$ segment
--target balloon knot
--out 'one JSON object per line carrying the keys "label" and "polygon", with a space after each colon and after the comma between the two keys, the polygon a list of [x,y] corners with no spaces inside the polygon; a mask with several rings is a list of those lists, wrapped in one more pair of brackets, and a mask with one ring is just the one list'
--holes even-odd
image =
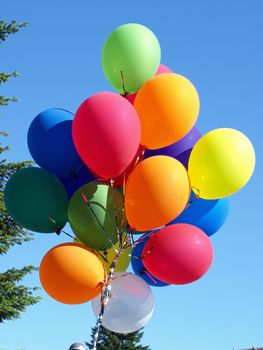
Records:
{"label": "balloon knot", "polygon": [[61,227],[57,227],[57,229],[55,233],[58,235],[60,235],[62,231],[62,228]]}
{"label": "balloon knot", "polygon": [[74,180],[77,180],[78,177],[76,171],[72,171],[70,174],[71,178],[72,176]]}

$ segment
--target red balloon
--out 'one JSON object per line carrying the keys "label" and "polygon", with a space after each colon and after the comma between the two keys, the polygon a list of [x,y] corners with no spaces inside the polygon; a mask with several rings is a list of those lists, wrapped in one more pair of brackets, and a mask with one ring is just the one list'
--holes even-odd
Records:
{"label": "red balloon", "polygon": [[185,284],[193,282],[202,277],[207,271],[212,263],[213,255],[213,248],[210,240],[204,232],[195,226],[187,224],[175,224],[173,225],[167,226],[154,234],[145,245],[142,253],[143,263],[147,270],[154,276],[160,280],[169,284]]}
{"label": "red balloon", "polygon": [[132,161],[138,149],[141,137],[141,126],[139,118],[135,109],[129,102],[120,95],[110,92],[101,92],[90,97],[83,102],[78,109],[73,122],[73,140],[79,155],[92,172],[102,179],[113,179],[122,173]]}
{"label": "red balloon", "polygon": [[[162,64],[160,64],[156,73],[155,72],[155,76],[166,73],[173,73],[171,69],[166,66]],[[129,94],[124,97],[133,105],[136,97],[137,93],[132,93],[134,94]]]}

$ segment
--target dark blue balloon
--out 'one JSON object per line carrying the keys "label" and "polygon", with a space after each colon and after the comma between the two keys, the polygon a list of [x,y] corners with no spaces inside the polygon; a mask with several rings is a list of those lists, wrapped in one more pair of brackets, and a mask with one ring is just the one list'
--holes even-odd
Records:
{"label": "dark blue balloon", "polygon": [[195,199],[192,192],[190,200],[190,205],[176,218],[168,224],[186,223],[196,226],[205,232],[209,237],[219,230],[224,223],[227,217],[229,209],[229,202],[227,198],[220,199],[216,200],[207,200],[199,198]]}
{"label": "dark blue balloon", "polygon": [[149,232],[139,237],[141,238],[145,236],[149,235],[149,236],[143,239],[139,244],[134,247],[132,251],[131,262],[132,267],[135,274],[139,276],[146,282],[150,285],[153,286],[158,287],[167,286],[168,284],[157,279],[158,278],[154,277],[153,275],[151,279],[147,273],[145,273],[146,270],[143,264],[142,259],[139,258],[142,254],[143,249],[146,243],[150,238]]}
{"label": "dark blue balloon", "polygon": [[44,111],[35,117],[30,126],[27,139],[30,153],[32,157],[38,165],[49,172],[58,176],[69,176],[75,173],[79,170],[83,163],[78,154],[74,146],[72,136],[72,123],[74,115],[66,110],[56,108],[52,108]]}
{"label": "dark blue balloon", "polygon": [[78,172],[70,176],[64,177],[58,177],[61,182],[63,185],[67,193],[69,200],[75,192],[81,187],[89,182],[97,180],[87,167],[83,165]]}

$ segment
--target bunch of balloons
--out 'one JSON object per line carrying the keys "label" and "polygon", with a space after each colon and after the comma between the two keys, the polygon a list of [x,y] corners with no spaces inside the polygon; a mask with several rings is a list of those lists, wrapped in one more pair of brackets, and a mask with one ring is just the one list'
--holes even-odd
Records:
{"label": "bunch of balloons", "polygon": [[[40,265],[39,273],[42,286],[51,297],[63,303],[72,304],[82,303],[91,300],[94,312],[105,327],[119,333],[133,332],[144,326],[152,316],[154,304],[150,286],[180,285],[196,281],[208,271],[213,259],[213,250],[210,238],[224,224],[228,211],[228,197],[241,189],[251,177],[255,163],[254,149],[248,138],[238,130],[227,128],[215,129],[202,136],[195,126],[199,111],[199,97],[193,84],[185,77],[175,73],[160,63],[161,53],[158,39],[148,28],[139,24],[126,24],[115,29],[107,38],[102,51],[102,64],[105,76],[117,92],[99,92],[87,98],[79,107],[74,115],[64,109],[49,109],[41,113],[32,121],[28,133],[28,147],[33,158],[39,166],[21,169],[10,178],[5,189],[5,205],[13,219],[27,229],[38,232],[60,234],[68,221],[75,236],[74,241],[57,245],[47,252]],[[134,274],[125,272],[131,259]]]}

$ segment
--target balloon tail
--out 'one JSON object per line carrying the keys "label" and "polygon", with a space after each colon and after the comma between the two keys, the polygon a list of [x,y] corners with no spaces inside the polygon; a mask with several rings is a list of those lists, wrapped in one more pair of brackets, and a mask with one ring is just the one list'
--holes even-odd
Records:
{"label": "balloon tail", "polygon": [[94,217],[96,221],[100,227],[106,238],[108,240],[112,247],[114,247],[114,244],[111,239],[110,236],[101,223],[98,218],[96,214],[93,209],[84,193],[82,191],[81,195],[84,201],[90,210]]}

